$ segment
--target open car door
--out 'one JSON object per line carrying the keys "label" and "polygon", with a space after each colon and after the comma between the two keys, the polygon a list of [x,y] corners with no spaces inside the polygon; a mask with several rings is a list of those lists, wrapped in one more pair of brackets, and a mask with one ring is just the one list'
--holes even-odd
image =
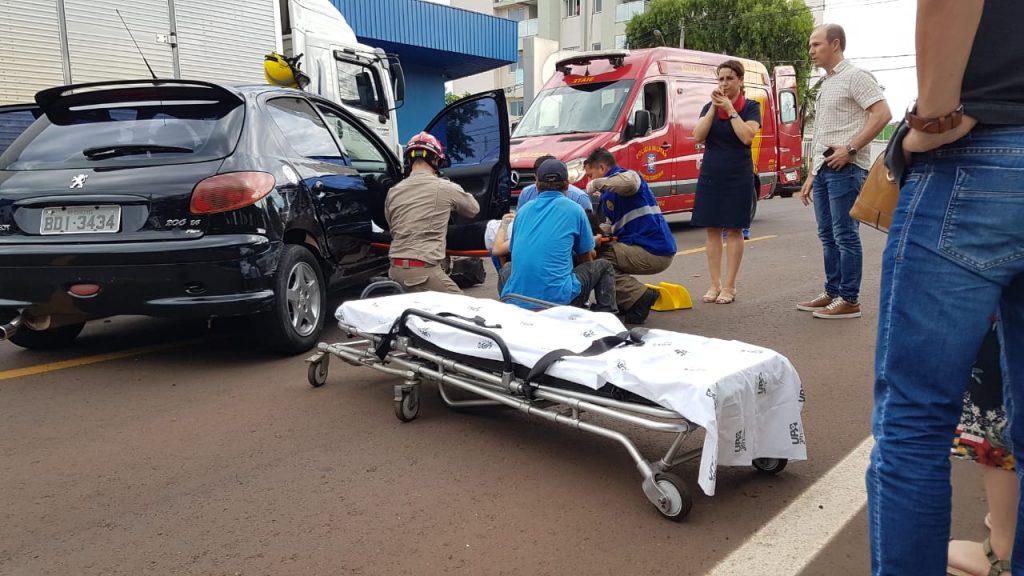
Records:
{"label": "open car door", "polygon": [[773,69],[774,98],[777,104],[777,163],[776,168],[779,187],[796,187],[800,186],[799,170],[802,165],[802,141],[800,115],[798,109],[797,79],[795,69],[791,66],[780,66]]}
{"label": "open car door", "polygon": [[0,106],[0,155],[4,152],[18,136],[34,122],[41,114],[39,107],[34,104],[23,104]]}
{"label": "open car door", "polygon": [[509,123],[503,90],[494,90],[464,97],[442,110],[428,125],[425,130],[438,138],[451,162],[451,166],[443,171],[443,175],[461,186],[476,198],[480,206],[480,213],[474,218],[455,217],[457,224],[494,219],[498,219],[508,211],[511,192],[509,154],[510,148]]}

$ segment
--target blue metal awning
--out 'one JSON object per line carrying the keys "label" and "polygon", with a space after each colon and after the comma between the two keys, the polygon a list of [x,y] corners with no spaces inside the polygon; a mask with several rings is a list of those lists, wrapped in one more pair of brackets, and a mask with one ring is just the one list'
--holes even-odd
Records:
{"label": "blue metal awning", "polygon": [[517,27],[514,21],[420,0],[330,0],[341,12],[361,42],[398,54],[401,62],[436,69],[448,79],[460,78],[511,64],[517,60]]}

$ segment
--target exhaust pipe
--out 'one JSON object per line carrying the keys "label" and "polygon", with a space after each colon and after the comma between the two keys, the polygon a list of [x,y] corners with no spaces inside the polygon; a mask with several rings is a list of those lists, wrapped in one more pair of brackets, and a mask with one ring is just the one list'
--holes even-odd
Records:
{"label": "exhaust pipe", "polygon": [[0,341],[8,340],[16,333],[23,322],[23,318],[20,314],[5,324],[0,325]]}

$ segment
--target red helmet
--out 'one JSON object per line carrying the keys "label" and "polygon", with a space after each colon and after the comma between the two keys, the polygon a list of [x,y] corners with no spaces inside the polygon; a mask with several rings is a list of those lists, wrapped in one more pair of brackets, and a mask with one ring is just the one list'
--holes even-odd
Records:
{"label": "red helmet", "polygon": [[405,148],[404,157],[407,168],[410,167],[414,159],[421,158],[427,161],[436,170],[440,170],[446,166],[446,157],[442,146],[439,140],[428,132],[420,132],[409,141]]}

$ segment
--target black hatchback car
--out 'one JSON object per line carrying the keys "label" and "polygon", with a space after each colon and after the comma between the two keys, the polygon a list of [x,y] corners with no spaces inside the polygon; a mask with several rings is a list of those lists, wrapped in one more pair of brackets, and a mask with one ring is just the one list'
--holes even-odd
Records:
{"label": "black hatchback car", "polygon": [[[325,322],[327,289],[362,282],[387,270],[387,256],[371,250],[370,242],[388,229],[382,209],[389,187],[401,178],[401,161],[371,130],[337,104],[303,92],[267,86],[232,87],[197,81],[149,80],[86,84],[54,88],[37,93],[35,105],[0,108],[0,320],[0,336],[28,348],[53,348],[71,343],[89,319],[122,314],[202,317],[260,315],[268,342],[283,353],[302,352],[315,344]],[[446,174],[478,199],[482,209],[476,220],[498,217],[509,207],[508,125],[503,92],[493,91],[461,99],[441,112],[425,129],[441,139],[453,161]]]}

